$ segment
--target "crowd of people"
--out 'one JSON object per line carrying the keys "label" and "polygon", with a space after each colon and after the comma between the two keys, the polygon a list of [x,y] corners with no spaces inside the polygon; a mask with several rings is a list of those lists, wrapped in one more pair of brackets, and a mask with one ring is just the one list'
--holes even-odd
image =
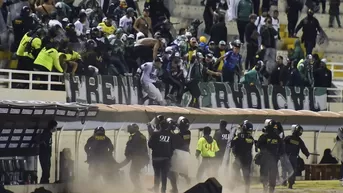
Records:
{"label": "crowd of people", "polygon": [[[227,5],[224,1],[206,0],[204,13],[205,31],[209,36],[198,36],[198,29],[202,22],[196,18],[188,28],[181,28],[175,38],[171,32],[173,28],[168,10],[161,1],[151,0],[146,2],[141,13],[137,3],[131,0],[106,3],[101,7],[97,5],[93,8],[88,8],[93,1],[88,1],[79,7],[73,7],[72,2],[47,0],[41,3],[31,4],[25,1],[16,2],[6,1],[2,4],[2,10],[8,10],[7,26],[13,31],[14,41],[11,45],[11,50],[18,59],[18,69],[23,70],[54,71],[88,76],[101,75],[121,76],[131,74],[135,77],[141,99],[148,98],[152,99],[161,105],[166,104],[165,100],[171,100],[179,105],[184,92],[189,91],[193,97],[190,106],[199,107],[200,90],[197,83],[211,81],[233,83],[242,83],[250,85],[265,85],[323,87],[330,87],[332,78],[330,70],[326,68],[326,59],[320,59],[316,54],[312,54],[312,50],[315,45],[317,31],[322,30],[311,9],[308,10],[308,16],[302,20],[296,28],[291,30],[289,34],[293,37],[302,27],[304,34],[300,41],[296,41],[294,50],[291,51],[287,59],[276,55],[276,44],[279,38],[279,22],[277,9],[269,17],[268,10],[263,7],[263,12],[259,17],[256,13],[256,8],[250,0],[241,0],[237,6],[237,22],[239,38],[228,41],[224,15]],[[13,8],[18,4],[23,5],[17,13],[13,13]],[[304,42],[306,50],[306,58],[299,44]],[[240,51],[242,47],[246,47],[247,53],[244,57]],[[160,95],[161,86],[165,91],[165,96]]]}
{"label": "crowd of people", "polygon": [[[271,119],[266,119],[263,133],[256,141],[253,136],[254,131],[253,124],[247,120],[240,124],[238,128],[228,128],[228,124],[225,120],[221,120],[219,124],[219,129],[211,136],[212,130],[209,126],[202,129],[203,136],[198,140],[195,154],[196,158],[201,159],[196,176],[196,181],[202,181],[204,176],[211,177],[218,177],[220,168],[225,165],[226,168],[229,165],[230,159],[225,160],[225,154],[233,153],[234,157],[232,164],[232,171],[230,176],[235,176],[232,180],[227,175],[225,179],[229,184],[231,189],[235,189],[242,184],[245,188],[246,193],[250,193],[250,181],[252,170],[252,164],[257,164],[260,168],[260,172],[261,180],[265,193],[274,193],[276,184],[279,183],[292,189],[295,181],[295,177],[297,173],[299,153],[301,150],[307,158],[310,154],[301,138],[304,129],[299,125],[292,125],[292,135],[285,136],[281,123]],[[173,157],[181,155],[184,161],[188,159],[185,157],[191,156],[190,151],[191,134],[189,130],[191,123],[187,118],[182,116],[176,121],[171,118],[166,118],[162,115],[158,115],[152,121],[148,123],[149,134],[148,138],[141,133],[137,124],[131,124],[126,128],[130,134],[125,151],[126,159],[119,163],[113,160],[112,154],[113,150],[113,146],[110,139],[106,137],[104,128],[100,127],[96,128],[93,136],[88,139],[85,149],[88,156],[89,171],[93,181],[97,177],[102,176],[111,183],[113,182],[113,171],[107,169],[111,164],[115,163],[115,168],[121,168],[131,162],[130,171],[130,178],[134,187],[134,192],[144,192],[140,179],[140,171],[148,164],[150,158],[148,148],[151,148],[151,154],[152,164],[154,171],[154,185],[151,191],[165,193],[167,190],[167,179],[170,179],[171,189],[170,193],[179,193],[177,179],[184,178],[188,185],[192,184],[192,180],[188,175],[188,171],[187,160],[180,163],[174,161]],[[282,173],[279,173],[278,164],[279,160],[283,164]],[[258,152],[254,158],[253,154],[254,151]],[[175,164],[180,168],[186,169],[176,169]],[[241,175],[244,180],[239,180]],[[179,167],[184,164],[186,167]]]}

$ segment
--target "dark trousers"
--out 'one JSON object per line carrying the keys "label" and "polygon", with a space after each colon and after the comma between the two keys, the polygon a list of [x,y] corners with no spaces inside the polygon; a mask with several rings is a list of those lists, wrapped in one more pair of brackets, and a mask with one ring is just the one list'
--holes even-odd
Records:
{"label": "dark trousers", "polygon": [[210,177],[214,177],[213,176],[215,172],[213,168],[213,167],[215,164],[215,158],[208,158],[204,157],[203,156],[202,161],[198,169],[196,177],[198,181],[201,181],[201,179],[204,173],[206,172],[208,173]]}
{"label": "dark trousers", "polygon": [[178,173],[171,171],[169,171],[168,176],[169,179],[172,187],[172,191],[170,192],[174,193],[178,193],[177,183],[177,179]]}
{"label": "dark trousers", "polygon": [[258,14],[259,16],[260,4],[260,0],[253,0],[253,4],[254,8],[253,6],[254,12],[257,16]]}
{"label": "dark trousers", "polygon": [[312,52],[315,46],[316,42],[314,41],[305,41],[306,56],[307,55],[312,54]]}
{"label": "dark trousers", "polygon": [[296,26],[298,21],[299,16],[298,13],[289,13],[287,14],[288,22],[288,34],[289,36],[293,36],[294,35]]}
{"label": "dark trousers", "polygon": [[162,183],[161,192],[161,193],[165,193],[166,191],[167,183],[167,179],[170,167],[170,160],[168,159],[165,159],[161,160],[153,160],[152,165],[153,165],[154,173],[154,191],[158,193],[158,189],[161,182]]}
{"label": "dark trousers", "polygon": [[51,162],[50,158],[51,160],[51,154],[44,153],[40,153],[42,154],[39,154],[39,159],[42,171],[42,176],[40,182],[42,184],[48,184],[49,182],[50,174]]}
{"label": "dark trousers", "polygon": [[329,27],[333,27],[333,22],[336,17],[337,24],[340,28],[341,26],[341,24],[339,15],[330,15],[329,20]]}
{"label": "dark trousers", "polygon": [[239,38],[242,43],[244,43],[245,37],[244,39],[246,25],[250,22],[249,21],[245,21],[237,20],[237,27],[239,34]]}
{"label": "dark trousers", "polygon": [[[176,90],[177,94],[177,103],[179,103],[181,102],[184,88],[184,86],[182,82],[180,80],[173,77],[168,73],[165,73],[165,77],[164,77],[163,81],[165,84],[165,97],[169,96],[167,95],[169,94],[173,94]],[[172,88],[170,91],[170,86],[172,86]]]}
{"label": "dark trousers", "polygon": [[278,171],[277,163],[277,158],[271,155],[261,155],[263,156],[262,161],[260,168],[260,172],[261,182],[262,183],[264,188],[264,192],[267,192],[267,188],[269,184],[269,193],[273,193],[275,189],[276,184],[276,180]]}
{"label": "dark trousers", "polygon": [[297,156],[291,156],[293,155],[289,156],[289,160],[291,164],[293,169],[293,173],[288,175],[290,175],[290,176],[288,180],[289,185],[292,186],[295,182],[297,171]]}
{"label": "dark trousers", "polygon": [[210,13],[204,13],[203,16],[205,25],[205,29],[204,32],[209,35],[210,35],[211,28],[212,28],[214,20],[213,22],[213,15],[212,17]]}
{"label": "dark trousers", "polygon": [[134,52],[136,56],[135,57],[137,61],[137,65],[139,66],[146,62],[152,62],[153,58],[153,52],[152,48],[148,46],[141,45],[139,46],[135,46],[134,48]]}
{"label": "dark trousers", "polygon": [[134,187],[135,192],[141,192],[142,190],[142,185],[140,177],[141,170],[144,168],[145,164],[144,162],[140,161],[136,161],[132,160],[130,168],[129,175],[131,181]]}
{"label": "dark trousers", "polygon": [[189,91],[192,96],[191,102],[188,105],[189,107],[200,108],[200,106],[199,97],[201,96],[201,92],[198,83],[199,85],[199,81],[195,80],[192,80],[187,83],[186,84],[186,91],[184,92]]}
{"label": "dark trousers", "polygon": [[249,70],[253,68],[255,65],[255,59],[258,48],[258,45],[254,45],[249,43],[247,45],[247,54],[245,62],[245,70]]}
{"label": "dark trousers", "polygon": [[250,178],[251,168],[252,158],[247,157],[242,159],[236,157],[233,163],[233,170],[235,175],[240,176],[240,172],[242,169],[243,179],[245,183],[245,192],[248,193],[250,188]]}

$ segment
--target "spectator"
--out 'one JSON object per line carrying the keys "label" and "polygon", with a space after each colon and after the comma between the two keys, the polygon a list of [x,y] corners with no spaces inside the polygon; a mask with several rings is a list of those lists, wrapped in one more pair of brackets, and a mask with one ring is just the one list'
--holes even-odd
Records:
{"label": "spectator", "polygon": [[108,15],[113,15],[114,19],[115,22],[118,27],[119,25],[119,21],[126,13],[126,8],[128,7],[126,1],[124,0],[120,0],[119,6],[114,9],[113,13],[109,12]]}
{"label": "spectator", "polygon": [[341,28],[341,24],[339,15],[340,11],[339,8],[340,4],[340,0],[330,0],[329,15],[330,15],[329,20],[329,28],[332,27],[333,27],[333,22],[334,18],[336,18],[337,24],[339,28]]}
{"label": "spectator", "polygon": [[75,29],[77,36],[85,35],[87,30],[89,30],[89,26],[86,25],[87,20],[87,16],[86,13],[82,12],[79,15],[79,19],[74,23],[75,27]]}
{"label": "spectator", "polygon": [[297,39],[294,44],[294,49],[292,53],[289,57],[290,60],[293,61],[299,62],[300,60],[304,58],[304,53],[301,47],[301,44],[299,39]]}
{"label": "spectator", "polygon": [[259,34],[259,45],[261,45],[261,35],[260,37],[261,32],[260,31],[262,26],[266,25],[265,24],[266,16],[267,18],[268,14],[267,12],[263,12],[261,16],[260,16],[256,19],[255,24],[257,27],[257,31]]}
{"label": "spectator", "polygon": [[129,33],[129,34],[133,32],[132,29],[133,31],[133,25],[134,9],[130,7],[126,10],[126,14],[121,18],[120,19],[119,23],[119,27],[123,29],[125,31],[123,32]]}
{"label": "spectator", "polygon": [[[217,59],[218,58],[224,57],[228,50],[227,49],[227,45],[225,41],[220,41],[218,46],[215,50],[214,55]],[[217,71],[221,72],[223,69],[224,65],[224,61],[222,60],[220,60],[217,67],[216,71]]]}
{"label": "spectator", "polygon": [[150,11],[150,17],[152,21],[152,25],[153,29],[154,27],[158,22],[159,18],[162,17],[165,19],[171,20],[170,19],[170,14],[169,10],[165,7],[164,2],[160,0],[147,0],[145,3],[144,7],[149,7]]}
{"label": "spectator", "polygon": [[300,87],[304,86],[303,80],[297,68],[297,63],[294,61],[292,61],[291,64],[290,75],[289,73],[288,81],[286,85],[287,86],[293,86],[293,87],[295,86]]}
{"label": "spectator", "polygon": [[308,55],[306,59],[304,60],[305,59],[300,60],[297,66],[297,68],[300,74],[302,79],[305,86],[313,86],[314,82],[313,75],[313,68],[314,60],[312,55]]}
{"label": "spectator", "polygon": [[300,1],[296,0],[287,0],[287,6],[286,10],[288,22],[288,36],[290,37],[294,37],[294,35],[297,22],[298,24],[299,14],[303,7],[303,5]]}
{"label": "spectator", "polygon": [[279,31],[280,29],[280,22],[278,18],[279,14],[278,10],[274,10],[273,12],[272,19],[272,25],[276,32],[277,32],[277,37],[276,35],[275,39],[280,39]]}
{"label": "spectator", "polygon": [[278,56],[276,62],[276,67],[270,75],[269,84],[273,85],[282,86],[281,79],[281,73],[285,67],[285,65],[283,63],[283,58],[282,56]]}
{"label": "spectator", "polygon": [[284,66],[280,72],[280,85],[282,86],[286,86],[287,82],[288,82],[289,76],[291,72],[292,67],[291,66],[291,61],[289,60],[287,60],[287,62],[285,66],[285,68]]}
{"label": "spectator", "polygon": [[242,43],[244,43],[245,42],[244,37],[244,35],[246,27],[250,20],[249,17],[253,12],[253,8],[252,1],[250,0],[243,0],[239,1],[237,13],[237,27],[239,34],[239,38]]}
{"label": "spectator", "polygon": [[238,77],[239,75],[242,71],[241,63],[242,57],[240,53],[241,42],[239,40],[235,40],[235,41],[231,43],[233,47],[233,51],[229,51],[222,56],[218,58],[218,62],[222,60],[224,60],[224,63],[222,71],[223,81],[224,82],[234,83],[236,74]]}
{"label": "spectator", "polygon": [[271,74],[275,67],[276,55],[276,43],[275,36],[277,36],[277,31],[273,28],[272,24],[272,20],[271,17],[267,17],[266,19],[266,23],[263,27],[262,25],[260,33],[261,35],[261,42],[262,46],[266,49],[264,57],[264,61],[266,61],[266,69],[269,74]]}
{"label": "spectator", "polygon": [[204,32],[209,35],[211,35],[211,33],[210,32],[214,21],[213,20],[214,16],[214,12],[216,9],[216,0],[207,0],[206,3],[203,15],[204,20],[205,24],[205,28]]}
{"label": "spectator", "polygon": [[44,3],[35,8],[35,11],[40,15],[48,15],[48,16],[52,14],[52,13],[56,11],[56,9],[54,5],[52,4],[54,3],[53,0],[44,0]]}
{"label": "spectator", "polygon": [[323,155],[323,156],[319,164],[338,164],[338,162],[331,154],[331,149],[325,149]]}
{"label": "spectator", "polygon": [[302,28],[303,30],[303,34],[301,39],[304,44],[305,44],[306,54],[312,54],[313,48],[314,48],[316,44],[316,40],[317,34],[318,33],[322,31],[322,29],[320,26],[319,21],[312,15],[314,14],[312,10],[310,8],[307,12],[307,17],[306,17],[300,21],[300,22],[296,28],[294,36],[296,36],[297,32]]}
{"label": "spectator", "polygon": [[263,82],[263,76],[264,75],[260,74],[260,70],[261,70],[264,64],[261,60],[259,61],[258,61],[255,67],[244,74],[244,75],[240,81],[240,83],[245,84],[251,85],[251,86],[255,85],[257,86],[261,86]]}
{"label": "spectator", "polygon": [[255,59],[256,53],[258,49],[258,38],[259,34],[258,34],[256,25],[255,24],[257,17],[255,14],[251,14],[249,17],[250,19],[250,23],[247,24],[245,31],[245,37],[247,44],[247,54],[245,62],[245,70],[250,70],[254,67],[255,63]]}
{"label": "spectator", "polygon": [[225,18],[222,16],[221,15],[218,19],[218,23],[214,24],[212,27],[210,31],[210,37],[211,35],[210,41],[214,41],[217,45],[220,41],[224,40],[223,41],[227,42],[227,28],[225,22]]}
{"label": "spectator", "polygon": [[137,33],[138,32],[142,32],[146,38],[147,37],[149,36],[149,31],[152,35],[153,33],[151,23],[151,18],[149,17],[149,13],[150,13],[148,8],[144,8],[143,13],[143,15],[139,17],[135,20],[134,26],[133,26]]}
{"label": "spectator", "polygon": [[112,34],[114,34],[115,30],[116,32],[116,28],[117,27],[113,26],[111,17],[107,17],[105,18],[104,18],[102,23],[98,23],[100,24],[97,26],[101,27],[101,30],[104,34],[106,38],[107,37]]}
{"label": "spectator", "polygon": [[326,59],[322,59],[320,68],[316,69],[313,73],[314,73],[314,87],[323,87],[330,88],[332,83],[332,74],[331,70],[329,70],[326,66]]}

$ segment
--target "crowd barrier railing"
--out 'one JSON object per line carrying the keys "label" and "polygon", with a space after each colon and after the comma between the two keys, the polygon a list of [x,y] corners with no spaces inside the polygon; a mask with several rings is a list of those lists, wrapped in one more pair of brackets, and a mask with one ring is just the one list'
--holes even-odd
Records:
{"label": "crowd barrier railing", "polygon": [[[64,74],[62,73],[51,72],[29,71],[16,70],[4,69],[0,69],[0,87],[5,88],[14,88],[13,84],[26,84],[29,86],[25,89],[35,90],[34,85],[47,85],[46,89],[50,91],[55,90],[53,86],[60,86],[64,85]],[[329,102],[343,102],[343,90],[339,88],[328,88],[328,93],[327,97]],[[342,66],[342,70],[338,70],[343,74],[343,63],[330,63],[330,68],[338,68],[334,66]],[[44,80],[40,80],[35,77],[39,77],[44,76]],[[127,75],[130,76],[130,74]],[[343,75],[342,78],[343,81]]]}

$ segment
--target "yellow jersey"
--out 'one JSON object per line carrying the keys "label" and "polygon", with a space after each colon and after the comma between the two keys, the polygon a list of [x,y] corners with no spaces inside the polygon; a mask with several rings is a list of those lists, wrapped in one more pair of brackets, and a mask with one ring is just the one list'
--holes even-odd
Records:
{"label": "yellow jersey", "polygon": [[[221,60],[218,66],[217,71],[220,71],[221,72],[223,68],[224,64],[224,60]],[[221,50],[223,51],[220,51],[220,56],[226,55],[224,54],[226,53],[225,50]]]}
{"label": "yellow jersey", "polygon": [[216,140],[212,139],[214,140],[210,143],[203,137],[201,137],[198,141],[197,146],[197,150],[201,152],[201,156],[204,157],[215,157],[217,151],[218,153],[219,149],[219,148],[217,144]]}
{"label": "yellow jersey", "polygon": [[102,28],[102,32],[104,33],[106,37],[112,34],[115,34],[113,33],[117,30],[116,29],[113,25],[109,26],[108,26],[103,22],[101,23],[99,23],[98,26]]}
{"label": "yellow jersey", "polygon": [[48,50],[44,47],[40,52],[34,62],[35,65],[40,65],[44,67],[49,71],[51,72],[53,67],[59,72],[63,73],[63,70],[60,64],[59,57],[60,56],[58,52],[55,48],[48,49]]}

